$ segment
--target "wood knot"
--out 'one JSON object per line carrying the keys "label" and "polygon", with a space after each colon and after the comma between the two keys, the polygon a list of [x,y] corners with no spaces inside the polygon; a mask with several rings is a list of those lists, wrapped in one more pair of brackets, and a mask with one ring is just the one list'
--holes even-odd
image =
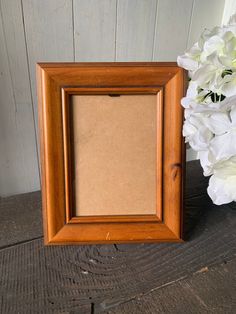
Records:
{"label": "wood knot", "polygon": [[183,166],[179,163],[175,163],[171,165],[171,175],[173,180],[175,180],[177,176],[179,171],[182,167]]}

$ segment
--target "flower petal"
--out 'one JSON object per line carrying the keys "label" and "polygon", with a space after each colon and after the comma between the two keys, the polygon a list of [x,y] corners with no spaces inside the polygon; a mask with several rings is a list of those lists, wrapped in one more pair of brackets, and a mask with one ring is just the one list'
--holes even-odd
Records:
{"label": "flower petal", "polygon": [[209,55],[216,51],[222,50],[224,46],[224,41],[220,36],[216,35],[211,37],[205,42],[203,49],[205,53],[206,51],[207,55]]}
{"label": "flower petal", "polygon": [[216,68],[215,66],[210,64],[207,64],[201,67],[193,74],[192,79],[193,81],[197,82],[199,86],[202,86],[204,83],[204,85],[213,79],[214,79],[215,75]]}
{"label": "flower petal", "polygon": [[203,150],[198,152],[198,158],[200,159],[200,163],[204,171],[204,176],[209,176],[213,174],[214,161],[208,149],[204,151]]}
{"label": "flower petal", "polygon": [[235,142],[236,134],[236,130],[232,129],[232,130],[222,135],[216,136],[212,139],[210,144],[209,146],[210,150],[215,157],[217,161],[226,159],[236,155],[236,147]]}
{"label": "flower petal", "polygon": [[230,113],[230,117],[232,122],[232,126],[235,127],[236,127],[236,103],[235,106],[231,109]]}
{"label": "flower petal", "polygon": [[236,76],[234,79],[224,84],[221,89],[222,89],[222,93],[227,97],[230,97],[236,95]]}
{"label": "flower petal", "polygon": [[178,66],[183,68],[189,71],[193,71],[197,69],[198,67],[198,62],[197,62],[194,60],[185,55],[181,55],[183,56],[178,56],[177,59]]}
{"label": "flower petal", "polygon": [[203,119],[204,123],[211,131],[213,133],[217,135],[221,135],[223,134],[230,129],[231,125],[228,114],[224,112],[215,112],[210,115],[211,116],[205,117]]}
{"label": "flower petal", "polygon": [[[207,191],[214,204],[219,205],[229,203],[236,200],[236,177],[230,180],[218,178],[217,176],[213,175],[212,176],[209,181],[209,185]],[[233,183],[234,188],[233,190],[229,187]]]}

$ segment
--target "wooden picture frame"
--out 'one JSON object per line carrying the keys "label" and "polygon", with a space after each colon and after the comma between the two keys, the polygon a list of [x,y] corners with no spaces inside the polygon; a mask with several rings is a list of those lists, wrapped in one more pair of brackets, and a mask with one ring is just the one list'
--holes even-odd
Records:
{"label": "wooden picture frame", "polygon": [[[182,241],[183,184],[184,178],[185,147],[182,136],[183,111],[180,105],[180,101],[184,94],[185,86],[185,72],[174,63],[148,62],[150,63],[38,63],[37,68],[38,92],[38,103],[41,153],[41,173],[45,244],[117,243],[124,242]],[[102,95],[118,96],[123,95],[154,95],[156,107],[156,178],[156,210],[155,214],[107,215],[86,215],[76,216],[74,211],[75,201],[75,190],[73,184],[75,178],[74,149],[72,121],[72,100],[77,95],[92,95],[98,97]],[[134,104],[140,98],[135,97]],[[123,102],[127,98],[123,97]]]}

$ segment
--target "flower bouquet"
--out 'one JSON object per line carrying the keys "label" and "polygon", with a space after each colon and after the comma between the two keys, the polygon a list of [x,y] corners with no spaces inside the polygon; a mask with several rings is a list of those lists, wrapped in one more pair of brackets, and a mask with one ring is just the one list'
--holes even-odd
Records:
{"label": "flower bouquet", "polygon": [[214,203],[218,205],[236,201],[236,17],[234,15],[226,26],[216,27],[211,30],[205,30],[196,44],[183,55],[178,57],[177,61],[179,66],[185,68],[188,72],[190,80],[186,96],[182,99],[181,103],[185,110],[185,120],[183,128],[183,134],[186,140],[194,150],[198,152],[198,156],[205,176],[211,176],[209,182],[208,193]]}

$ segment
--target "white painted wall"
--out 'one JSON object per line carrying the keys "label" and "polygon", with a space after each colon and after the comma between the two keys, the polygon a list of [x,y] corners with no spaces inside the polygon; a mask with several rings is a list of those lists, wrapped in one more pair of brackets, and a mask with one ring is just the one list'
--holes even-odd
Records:
{"label": "white painted wall", "polygon": [[222,24],[225,25],[228,23],[231,16],[236,13],[236,0],[225,0],[225,4],[224,9],[222,20]]}
{"label": "white painted wall", "polygon": [[[38,131],[35,67],[36,62],[49,61],[175,61],[177,56],[194,43],[203,29],[212,27],[221,24],[223,12],[228,11],[223,0],[60,0],[0,0],[0,195],[3,196],[32,191],[40,189],[38,147],[37,135]],[[190,152],[190,159],[196,156]]]}

